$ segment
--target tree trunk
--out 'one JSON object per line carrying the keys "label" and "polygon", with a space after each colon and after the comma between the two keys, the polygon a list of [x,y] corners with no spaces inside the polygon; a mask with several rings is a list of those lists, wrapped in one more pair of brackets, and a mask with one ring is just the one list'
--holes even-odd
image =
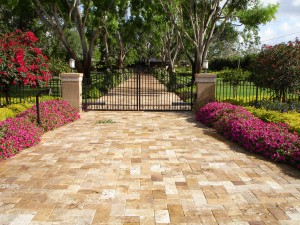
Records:
{"label": "tree trunk", "polygon": [[10,87],[7,85],[4,86],[4,92],[7,106],[8,105],[10,105],[10,101],[9,94]]}
{"label": "tree trunk", "polygon": [[88,54],[85,58],[84,56],[84,59],[82,63],[83,65],[82,64],[83,68],[83,71],[82,71],[84,75],[84,77],[89,84],[91,83],[91,58]]}
{"label": "tree trunk", "polygon": [[109,51],[109,47],[107,35],[106,33],[104,37],[105,47],[105,63],[107,68],[111,69],[111,66],[109,60],[110,55]]}
{"label": "tree trunk", "polygon": [[199,53],[197,52],[195,52],[195,58],[193,62],[192,63],[192,81],[195,81],[195,75],[201,72],[202,66],[201,67],[202,60]]}
{"label": "tree trunk", "polygon": [[123,49],[120,49],[120,52],[118,58],[118,69],[122,69],[124,66],[124,59],[123,61],[124,57]]}

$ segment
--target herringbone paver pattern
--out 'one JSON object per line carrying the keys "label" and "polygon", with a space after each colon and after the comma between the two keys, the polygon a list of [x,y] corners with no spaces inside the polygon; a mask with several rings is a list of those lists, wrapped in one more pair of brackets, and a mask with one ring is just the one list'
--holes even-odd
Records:
{"label": "herringbone paver pattern", "polygon": [[[257,156],[247,154],[241,148],[222,139],[207,128],[194,122],[194,115],[189,112],[180,113],[170,112],[166,113],[126,112],[90,112],[82,114],[82,119],[44,135],[40,144],[24,151],[11,159],[0,163],[0,224],[22,225],[79,224],[148,224],[230,224],[243,225],[280,224],[285,225],[300,224],[300,173],[291,167],[268,162]],[[111,119],[117,122],[113,124],[96,124],[97,120],[107,120]]]}

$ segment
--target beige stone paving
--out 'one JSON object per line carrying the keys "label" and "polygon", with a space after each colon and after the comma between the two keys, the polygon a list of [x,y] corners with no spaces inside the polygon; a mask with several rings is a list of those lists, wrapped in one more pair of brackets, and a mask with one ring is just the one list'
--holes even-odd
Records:
{"label": "beige stone paving", "polygon": [[[0,163],[0,224],[20,225],[85,224],[122,224],[126,225],[141,224],[149,225],[158,224],[201,224],[210,225],[214,224],[247,225],[276,224],[287,225],[300,224],[300,173],[291,167],[276,164],[246,153],[238,146],[225,141],[203,126],[195,123],[191,112],[107,112],[88,112],[82,114],[82,119],[44,135],[40,144],[24,151],[11,159]],[[115,120],[116,124],[96,124],[96,120],[109,120]]]}

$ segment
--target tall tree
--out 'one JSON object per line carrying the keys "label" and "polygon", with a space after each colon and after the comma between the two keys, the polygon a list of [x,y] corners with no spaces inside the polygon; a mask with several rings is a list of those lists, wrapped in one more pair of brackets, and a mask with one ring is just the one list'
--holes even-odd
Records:
{"label": "tall tree", "polygon": [[[227,23],[237,23],[245,25],[245,31],[249,31],[257,29],[259,24],[265,23],[273,19],[278,7],[278,5],[269,4],[268,6],[264,7],[259,0],[228,0],[224,1],[218,0],[160,0],[161,4],[168,15],[172,22],[177,28],[182,41],[184,44],[186,54],[192,65],[193,75],[202,71],[202,62],[206,59],[210,45],[222,34],[225,28]],[[191,47],[192,51],[189,51]]]}
{"label": "tall tree", "polygon": [[[30,0],[32,5],[42,22],[59,38],[69,55],[76,60],[76,68],[79,72],[83,72],[85,77],[90,77],[91,63],[94,50],[103,25],[104,18],[109,12],[111,8],[115,8],[118,0],[111,1],[107,0],[98,1],[92,0]],[[70,40],[66,35],[71,31],[77,31],[80,40],[81,50],[80,54],[74,51]],[[12,6],[19,4],[19,0],[8,0]]]}

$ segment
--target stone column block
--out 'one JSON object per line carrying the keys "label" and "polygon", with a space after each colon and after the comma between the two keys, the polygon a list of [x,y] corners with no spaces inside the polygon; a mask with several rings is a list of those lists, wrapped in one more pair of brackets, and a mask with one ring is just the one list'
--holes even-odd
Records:
{"label": "stone column block", "polygon": [[62,73],[60,75],[62,83],[62,96],[63,100],[67,101],[69,104],[80,111],[81,111],[82,107],[82,86],[83,74],[81,73]]}
{"label": "stone column block", "polygon": [[196,74],[195,78],[197,95],[196,100],[197,103],[205,103],[210,102],[215,100],[215,96],[216,80],[217,75],[213,74],[203,73],[199,74]]}

